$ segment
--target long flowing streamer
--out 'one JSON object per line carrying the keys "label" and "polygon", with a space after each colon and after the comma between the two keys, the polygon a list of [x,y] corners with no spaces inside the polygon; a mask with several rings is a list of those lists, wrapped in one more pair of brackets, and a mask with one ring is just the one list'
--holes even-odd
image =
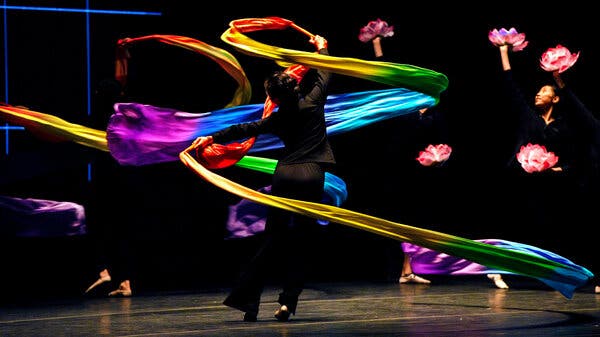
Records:
{"label": "long flowing streamer", "polygon": [[108,151],[108,149],[105,131],[95,129],[72,123],[58,117],[24,108],[0,104],[0,116],[7,122],[23,126],[27,129],[41,138],[56,142],[67,141],[72,141],[79,144],[104,151]]}
{"label": "long flowing streamer", "polygon": [[[411,268],[414,273],[423,274],[465,275],[496,274],[514,274],[510,272],[500,269],[496,269],[459,257],[450,255],[419,246],[406,242],[401,243],[403,252],[409,256],[411,260]],[[567,265],[577,269],[582,268],[571,261],[555,253],[534,246],[512,241],[500,239],[477,239],[475,241],[514,251],[518,251],[531,254]],[[552,280],[545,280],[546,284],[550,285],[554,288],[561,287]]]}
{"label": "long flowing streamer", "polygon": [[[196,137],[213,133],[232,124],[257,120],[263,116],[264,104],[250,104],[227,108],[204,113],[193,113],[138,103],[116,103],[115,112],[110,118],[106,134],[111,154],[120,164],[137,166],[178,160],[178,154],[186,148]],[[427,95],[403,88],[388,89],[348,93],[328,96],[325,114],[328,135],[333,136],[354,130],[374,123],[404,115],[435,104],[434,99]],[[278,137],[264,134],[257,137],[253,146],[248,149],[247,153],[254,153],[281,148],[282,144]]]}
{"label": "long flowing streamer", "polygon": [[180,160],[202,178],[211,183],[231,193],[243,198],[272,207],[277,207],[292,212],[345,225],[395,239],[399,241],[411,243],[434,250],[470,260],[490,267],[522,275],[536,278],[552,287],[568,298],[572,298],[574,291],[593,277],[592,273],[584,267],[566,264],[521,251],[511,250],[452,235],[406,225],[368,215],[329,205],[285,198],[261,193],[231,181],[212,172],[197,162],[193,156],[188,153],[193,148],[189,148],[180,153]]}
{"label": "long flowing streamer", "polygon": [[329,56],[272,46],[255,41],[244,34],[250,32],[262,30],[280,30],[290,28],[298,30],[310,36],[314,35],[297,25],[292,21],[277,17],[269,17],[265,18],[251,18],[234,20],[230,22],[230,27],[221,35],[221,39],[241,52],[254,56],[271,59],[282,65],[299,64],[330,71],[336,73],[386,84],[395,87],[402,87],[429,95],[438,101],[441,93],[447,89],[448,79],[444,74],[431,70],[413,65],[376,61],[370,61],[354,58]]}

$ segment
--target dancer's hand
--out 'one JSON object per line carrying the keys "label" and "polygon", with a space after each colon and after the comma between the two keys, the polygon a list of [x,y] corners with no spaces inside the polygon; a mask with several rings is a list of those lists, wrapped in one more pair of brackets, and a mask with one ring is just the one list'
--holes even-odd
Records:
{"label": "dancer's hand", "polygon": [[317,49],[317,51],[323,49],[327,48],[328,44],[327,40],[321,36],[319,35],[316,35],[312,36],[309,42],[313,44]]}
{"label": "dancer's hand", "polygon": [[199,136],[201,137],[197,137],[192,144],[192,148],[197,149],[202,149],[207,146],[211,144],[212,144],[213,140],[212,136]]}
{"label": "dancer's hand", "polygon": [[553,77],[559,89],[563,89],[565,87],[565,83],[562,78],[559,71],[557,70],[556,70],[552,72]]}
{"label": "dancer's hand", "polygon": [[201,136],[196,138],[190,147],[190,149],[195,149],[196,151],[196,156],[197,156],[201,153],[203,149],[213,143],[213,137],[211,136]]}

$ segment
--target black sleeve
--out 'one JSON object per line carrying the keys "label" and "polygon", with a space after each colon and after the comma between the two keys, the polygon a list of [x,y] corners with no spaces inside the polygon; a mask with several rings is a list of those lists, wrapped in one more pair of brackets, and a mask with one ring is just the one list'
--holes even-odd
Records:
{"label": "black sleeve", "polygon": [[[305,83],[301,83],[301,87],[306,88],[307,92],[305,99],[310,101],[316,104],[325,104],[327,96],[327,87],[331,77],[331,73],[328,71],[320,69],[315,69],[314,76],[305,77],[308,83],[310,80],[310,84]],[[325,55],[329,55],[327,48],[319,49],[319,54]]]}
{"label": "black sleeve", "polygon": [[447,144],[449,141],[449,137],[448,122],[443,112],[435,108],[431,108],[421,114],[417,112],[418,116],[417,130],[418,134],[422,135],[421,138],[428,139],[430,144]]}
{"label": "black sleeve", "polygon": [[509,113],[518,118],[519,132],[520,133],[531,126],[535,121],[537,116],[534,110],[530,106],[519,87],[516,84],[512,71],[508,70],[509,71],[503,71],[503,89],[508,98],[510,104],[508,109],[512,109]]}
{"label": "black sleeve", "polygon": [[596,141],[600,138],[600,122],[594,115],[568,87],[562,88],[562,95],[568,101],[564,103],[569,104],[565,117],[569,119],[578,130],[582,131],[582,136],[589,140]]}
{"label": "black sleeve", "polygon": [[256,136],[260,134],[272,132],[275,118],[272,115],[267,118],[252,122],[235,124],[212,134],[213,141],[217,143],[225,143],[233,141]]}

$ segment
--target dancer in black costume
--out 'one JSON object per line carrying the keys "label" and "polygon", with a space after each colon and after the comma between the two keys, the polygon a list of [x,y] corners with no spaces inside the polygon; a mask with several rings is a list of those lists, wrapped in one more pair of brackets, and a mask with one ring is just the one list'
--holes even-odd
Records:
{"label": "dancer in black costume", "polygon": [[[311,68],[300,83],[285,72],[277,71],[267,78],[264,84],[266,92],[273,102],[278,105],[278,109],[268,117],[258,121],[234,125],[206,137],[198,137],[192,145],[199,151],[213,142],[222,143],[266,133],[274,134],[284,142],[284,149],[273,176],[271,193],[277,196],[315,202],[321,202],[324,190],[325,172],[335,164],[335,159],[327,137],[324,113],[328,84],[331,76],[330,72]],[[265,227],[264,241],[258,252],[241,275],[240,279],[223,303],[244,312],[244,321],[256,321],[259,308],[260,300],[269,266],[274,266],[283,278],[283,290],[279,295],[280,308],[274,313],[278,321],[288,321],[290,314],[295,314],[299,296],[303,289],[305,280],[305,251],[310,245],[311,238],[308,233],[311,226],[318,226],[314,219],[272,207],[269,211]],[[328,55],[327,40],[320,36],[316,35],[309,40],[316,46],[320,54]],[[277,257],[282,261],[270,261]]]}

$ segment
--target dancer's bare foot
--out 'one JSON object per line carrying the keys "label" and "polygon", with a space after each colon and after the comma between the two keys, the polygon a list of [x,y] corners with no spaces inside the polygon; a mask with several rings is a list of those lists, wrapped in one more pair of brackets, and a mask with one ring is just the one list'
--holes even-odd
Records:
{"label": "dancer's bare foot", "polygon": [[119,288],[111,292],[107,295],[112,296],[128,297],[132,296],[132,292],[129,280],[124,280],[124,281],[120,283]]}
{"label": "dancer's bare foot", "polygon": [[495,286],[500,289],[507,289],[509,288],[507,284],[505,283],[500,274],[488,274],[487,277],[494,282]]}
{"label": "dancer's bare foot", "polygon": [[600,294],[600,286],[595,286],[595,292],[596,294]]}
{"label": "dancer's bare foot", "polygon": [[410,274],[401,276],[399,279],[399,283],[409,283],[424,284],[428,284],[432,283],[428,280],[413,273]]}
{"label": "dancer's bare foot", "polygon": [[99,278],[91,285],[89,286],[85,292],[86,293],[90,292],[93,289],[102,284],[106,282],[110,282],[111,281],[111,277],[107,269],[103,269],[99,274]]}

